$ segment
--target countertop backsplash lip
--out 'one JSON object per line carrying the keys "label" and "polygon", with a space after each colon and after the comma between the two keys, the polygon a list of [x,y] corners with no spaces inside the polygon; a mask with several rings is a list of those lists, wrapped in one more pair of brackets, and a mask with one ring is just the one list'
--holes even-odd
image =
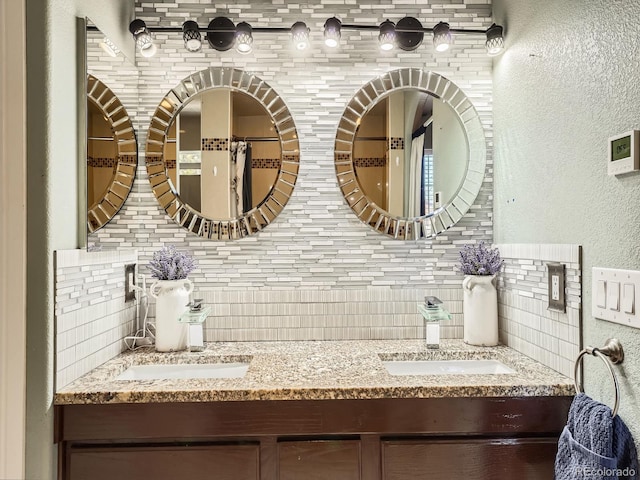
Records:
{"label": "countertop backsplash lip", "polygon": [[[458,340],[444,340],[439,356],[454,353],[457,358],[473,356],[475,352],[497,359],[515,370],[516,374],[488,375],[426,375],[392,376],[384,369],[381,357],[401,359],[412,356],[426,358],[432,354],[420,340],[366,340],[360,341],[244,342],[209,343],[203,352],[159,353],[148,347],[132,352],[125,352],[58,391],[55,396],[55,404],[92,404],[288,400],[473,397],[567,396],[575,394],[572,380],[506,346],[490,347],[472,347]],[[251,359],[248,372],[243,378],[221,379],[155,380],[115,380],[128,366],[145,364],[206,363],[244,361]]]}

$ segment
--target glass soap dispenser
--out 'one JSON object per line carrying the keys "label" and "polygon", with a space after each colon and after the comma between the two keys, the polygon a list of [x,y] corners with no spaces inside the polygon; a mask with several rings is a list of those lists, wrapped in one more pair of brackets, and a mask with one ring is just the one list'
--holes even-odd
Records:
{"label": "glass soap dispenser", "polygon": [[424,304],[418,304],[418,311],[423,316],[424,324],[424,335],[427,348],[435,349],[439,348],[440,340],[440,320],[448,320],[452,317],[448,311],[441,307],[442,301],[436,297],[432,296],[426,296]]}

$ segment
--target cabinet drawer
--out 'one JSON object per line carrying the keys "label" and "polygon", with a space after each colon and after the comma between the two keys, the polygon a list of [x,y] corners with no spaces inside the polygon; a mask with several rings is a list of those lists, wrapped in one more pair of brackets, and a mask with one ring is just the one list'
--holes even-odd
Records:
{"label": "cabinet drawer", "polygon": [[360,442],[356,440],[322,440],[320,441],[288,441],[278,443],[278,480],[284,480],[360,480]]}
{"label": "cabinet drawer", "polygon": [[150,480],[173,480],[187,478],[226,480],[255,480],[259,478],[259,445],[207,445],[205,446],[170,446],[101,448],[80,448],[71,450],[68,459],[68,480]]}
{"label": "cabinet drawer", "polygon": [[382,453],[383,475],[384,480],[405,480],[411,478],[442,480],[449,480],[453,478],[463,478],[467,480],[502,480],[506,478],[517,478],[523,480],[540,480],[553,478],[555,456],[557,449],[557,438],[517,439],[497,439],[467,439],[404,441],[382,441]]}

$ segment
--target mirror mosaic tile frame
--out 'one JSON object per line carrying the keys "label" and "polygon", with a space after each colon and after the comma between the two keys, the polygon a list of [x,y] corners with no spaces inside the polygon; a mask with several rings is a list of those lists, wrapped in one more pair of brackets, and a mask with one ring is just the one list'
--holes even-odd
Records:
{"label": "mirror mosaic tile frame", "polygon": [[[101,228],[113,218],[124,204],[133,186],[138,160],[138,155],[136,133],[128,113],[115,93],[101,81],[90,73],[87,78],[87,101],[93,103],[102,113],[112,132],[116,148],[116,156],[113,175],[104,195],[97,201],[91,205],[87,205],[87,232],[92,233]],[[91,161],[97,159],[87,159]]]}
{"label": "mirror mosaic tile frame", "polygon": [[[395,239],[412,240],[434,237],[450,228],[463,218],[475,201],[484,180],[486,164],[486,143],[484,130],[477,111],[470,100],[461,89],[448,79],[434,72],[413,68],[404,68],[386,73],[364,85],[354,96],[347,105],[338,126],[335,143],[335,170],[340,188],[346,202],[355,214],[365,223],[375,230]],[[448,103],[457,114],[466,134],[469,147],[469,162],[465,179],[452,200],[428,215],[410,218],[395,217],[368,199],[359,183],[355,170],[353,155],[353,148],[359,124],[366,113],[383,97],[394,91],[409,88],[418,88]]]}
{"label": "mirror mosaic tile frame", "polygon": [[[175,87],[171,89],[161,101],[153,114],[148,131],[146,146],[146,159],[148,176],[154,195],[167,214],[177,223],[192,233],[204,238],[215,240],[231,240],[243,238],[257,233],[274,221],[290,199],[298,176],[300,151],[297,130],[291,114],[282,98],[264,81],[257,76],[240,69],[216,67],[211,67],[186,77]],[[242,215],[232,219],[219,219],[207,218],[184,202],[174,188],[167,175],[164,159],[164,148],[170,126],[183,107],[194,95],[207,90],[222,87],[247,94],[255,99],[267,110],[273,121],[276,131],[279,135],[282,155],[281,167],[276,180],[270,192],[260,204]]]}

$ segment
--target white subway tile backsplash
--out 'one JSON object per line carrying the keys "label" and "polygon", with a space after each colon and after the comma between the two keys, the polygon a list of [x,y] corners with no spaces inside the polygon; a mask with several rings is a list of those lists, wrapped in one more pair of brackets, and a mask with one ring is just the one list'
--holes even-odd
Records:
{"label": "white subway tile backsplash", "polygon": [[[581,272],[580,263],[581,253],[579,245],[552,245],[498,244],[501,254],[505,261],[505,267],[499,277],[499,316],[500,338],[503,343],[568,376],[573,376],[573,364],[581,346],[580,324],[581,312]],[[548,309],[548,282],[546,268],[546,262],[560,262],[566,264],[566,276],[571,283],[567,282],[567,305],[565,313]]]}
{"label": "white subway tile backsplash", "polygon": [[[133,250],[90,252],[83,250],[61,250],[55,252],[56,273],[55,312],[56,334],[56,388],[60,388],[120,353],[124,346],[122,339],[133,331],[135,315],[135,302],[124,303],[124,265],[137,262],[137,252]],[[70,291],[76,294],[72,298]]]}

